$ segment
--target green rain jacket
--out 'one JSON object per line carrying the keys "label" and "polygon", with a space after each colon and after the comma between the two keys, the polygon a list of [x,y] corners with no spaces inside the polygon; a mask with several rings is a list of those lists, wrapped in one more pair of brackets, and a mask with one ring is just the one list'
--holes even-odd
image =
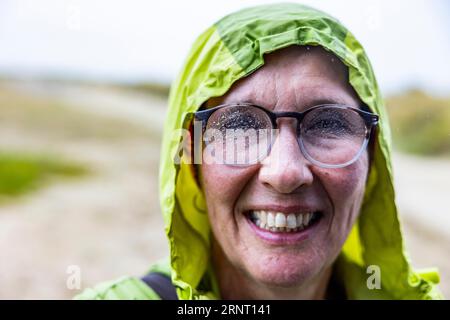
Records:
{"label": "green rain jacket", "polygon": [[[349,70],[349,81],[363,102],[381,118],[377,132],[373,163],[367,181],[364,199],[360,214],[335,264],[335,272],[349,299],[438,299],[442,297],[435,284],[439,283],[439,274],[433,269],[420,272],[413,270],[406,255],[395,200],[391,162],[390,132],[387,115],[371,65],[361,45],[349,31],[336,19],[320,11],[302,5],[286,3],[260,6],[245,9],[224,17],[200,35],[193,45],[182,70],[171,89],[162,145],[160,173],[160,202],[165,222],[165,229],[169,242],[170,258],[154,265],[148,271],[159,271],[170,276],[180,299],[220,299],[219,289],[210,262],[210,228],[203,194],[196,182],[189,164],[175,165],[174,158],[180,149],[180,138],[173,139],[173,133],[176,129],[185,128],[187,114],[198,110],[208,98],[224,95],[234,82],[247,76],[264,65],[264,54],[292,45],[319,45],[333,53],[342,60]],[[101,284],[80,294],[78,299],[159,299],[158,295],[138,278],[124,277],[117,280]],[[381,289],[369,290],[367,284],[368,275],[367,268],[371,265],[379,266],[381,273]]]}

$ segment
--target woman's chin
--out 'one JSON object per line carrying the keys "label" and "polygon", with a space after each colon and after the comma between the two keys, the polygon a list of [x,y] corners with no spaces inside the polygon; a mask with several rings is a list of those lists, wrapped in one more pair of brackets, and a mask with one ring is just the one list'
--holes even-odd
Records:
{"label": "woman's chin", "polygon": [[252,278],[259,282],[264,283],[269,286],[284,287],[295,287],[300,285],[315,277],[323,268],[323,263],[313,258],[309,257],[294,256],[287,254],[284,256],[270,257],[272,256],[260,257],[259,262],[254,261],[250,263],[251,267],[247,270],[250,274]]}

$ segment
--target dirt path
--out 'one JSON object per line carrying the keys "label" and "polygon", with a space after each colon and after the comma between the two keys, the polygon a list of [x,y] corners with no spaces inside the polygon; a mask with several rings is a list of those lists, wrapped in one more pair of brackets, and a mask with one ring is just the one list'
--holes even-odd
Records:
{"label": "dirt path", "polygon": [[397,202],[404,215],[408,215],[409,218],[419,221],[428,228],[435,230],[439,233],[450,235],[450,159],[422,158],[407,156],[400,154],[394,154],[394,173],[396,186]]}
{"label": "dirt path", "polygon": [[408,156],[401,154],[394,154],[394,171],[397,201],[405,234],[406,244],[414,266],[419,268],[438,267],[441,274],[441,288],[446,298],[450,299],[450,208],[449,204],[450,198],[450,159],[423,158]]}

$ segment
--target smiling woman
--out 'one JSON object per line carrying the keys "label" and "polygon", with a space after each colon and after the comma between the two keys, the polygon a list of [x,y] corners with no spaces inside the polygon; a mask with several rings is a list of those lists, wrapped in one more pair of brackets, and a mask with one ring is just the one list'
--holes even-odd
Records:
{"label": "smiling woman", "polygon": [[[355,114],[352,125],[357,126],[359,114],[350,109],[344,109],[336,105],[311,106],[309,102],[324,99],[343,101],[348,107],[362,105],[346,79],[347,73],[343,64],[319,47],[312,48],[295,46],[279,50],[265,57],[265,66],[234,85],[223,98],[223,103],[254,101],[273,111],[294,112],[309,110],[317,114],[293,123],[289,118],[278,118],[279,133],[268,155],[263,161],[241,168],[220,164],[203,164],[200,171],[201,188],[205,194],[207,209],[213,232],[213,261],[223,298],[288,298],[324,298],[334,262],[359,213],[369,166],[368,154],[352,151],[361,149],[363,140],[358,139],[359,130],[342,133],[343,119],[350,118],[346,113]],[[313,145],[315,158],[338,164],[340,168],[329,168],[326,164],[321,166],[310,161],[299,146],[299,139]],[[358,147],[340,142],[352,139]],[[298,130],[307,120],[308,131]],[[350,158],[341,158],[342,153],[352,153]]]}
{"label": "smiling woman", "polygon": [[[160,174],[160,196],[170,247],[170,260],[150,267],[151,278],[139,279],[128,277],[87,290],[77,298],[131,298],[153,299],[169,297],[171,289],[176,289],[178,299],[335,299],[429,299],[442,297],[435,285],[437,274],[414,272],[405,256],[391,177],[389,129],[382,101],[372,69],[361,45],[338,21],[322,12],[297,4],[277,4],[246,9],[225,17],[203,33],[195,42],[182,72],[172,88],[163,144]],[[187,162],[176,163],[175,159],[180,148],[180,137],[173,138],[173,133],[180,129],[193,130],[192,114],[203,123],[202,129],[215,129],[227,135],[227,129],[277,130],[277,134],[268,136],[268,142],[255,159],[245,155],[243,163],[210,161],[197,165]],[[237,143],[227,137],[219,143],[206,138],[202,156],[216,157],[217,152]],[[369,269],[379,270],[381,286],[368,286]],[[244,138],[233,151],[248,153],[255,145]],[[207,148],[213,142],[214,152]]]}

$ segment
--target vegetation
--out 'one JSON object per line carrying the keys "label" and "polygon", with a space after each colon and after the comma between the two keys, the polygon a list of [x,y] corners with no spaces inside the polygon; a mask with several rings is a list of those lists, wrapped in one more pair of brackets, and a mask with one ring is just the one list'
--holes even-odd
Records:
{"label": "vegetation", "polygon": [[51,181],[54,177],[63,178],[73,178],[83,176],[88,173],[87,169],[80,165],[72,163],[54,156],[46,156],[13,152],[8,152],[0,151],[0,200],[5,200],[6,198],[15,197],[36,189]]}
{"label": "vegetation", "polygon": [[422,155],[436,156],[437,155],[446,156],[450,155],[450,98],[445,98],[435,97],[418,90],[412,90],[401,95],[393,96],[387,99],[386,103],[390,119],[394,144],[394,147],[402,151]]}
{"label": "vegetation", "polygon": [[145,93],[159,96],[165,98],[169,95],[170,90],[170,86],[166,84],[162,83],[142,82],[144,83],[141,83],[125,85],[125,88],[131,89],[136,91]]}

